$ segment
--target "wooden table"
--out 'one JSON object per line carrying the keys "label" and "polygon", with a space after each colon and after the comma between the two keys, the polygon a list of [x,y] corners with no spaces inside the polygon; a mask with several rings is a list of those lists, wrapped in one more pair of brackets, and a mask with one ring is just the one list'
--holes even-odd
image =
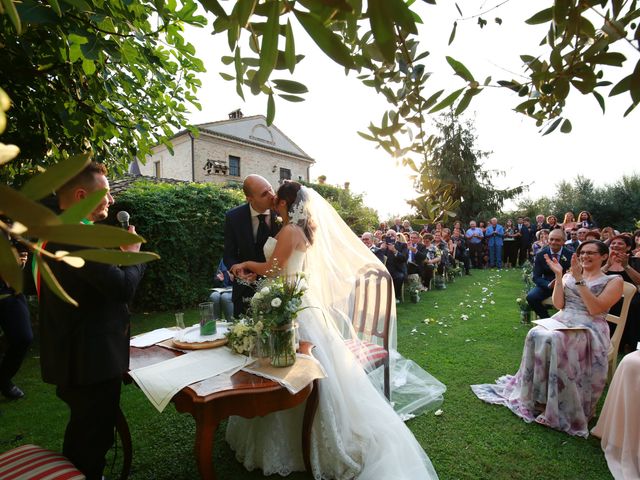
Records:
{"label": "wooden table", "polygon": [[[212,453],[216,429],[220,421],[232,415],[251,418],[294,407],[307,400],[305,409],[301,436],[305,466],[307,471],[311,471],[310,460],[310,433],[318,401],[316,380],[295,395],[290,394],[286,389],[278,383],[240,370],[232,376],[220,375],[206,381],[212,393],[202,397],[189,387],[184,388],[174,396],[172,400],[178,412],[191,414],[194,418],[196,426],[196,434],[194,451],[201,479],[212,480],[216,478],[212,461]],[[157,345],[145,348],[130,347],[130,370],[154,364],[184,354],[179,351],[168,349]],[[301,342],[299,352],[310,355],[313,345],[307,342]]]}

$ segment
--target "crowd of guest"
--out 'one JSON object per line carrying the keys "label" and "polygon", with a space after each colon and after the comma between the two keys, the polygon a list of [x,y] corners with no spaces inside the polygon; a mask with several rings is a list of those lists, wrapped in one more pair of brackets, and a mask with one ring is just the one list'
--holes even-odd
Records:
{"label": "crowd of guest", "polygon": [[[577,217],[571,211],[565,214],[561,224],[555,215],[537,215],[534,220],[524,216],[499,222],[497,218],[491,218],[488,222],[471,220],[466,227],[459,221],[453,222],[449,228],[441,222],[416,228],[407,220],[396,218],[390,226],[383,222],[372,232],[365,232],[361,239],[386,266],[393,279],[396,298],[401,298],[403,284],[409,275],[417,274],[421,280],[423,290],[431,288],[438,279],[443,278],[447,268],[459,268],[462,273],[471,274],[471,269],[520,267],[530,261],[533,265],[533,281],[535,285],[527,297],[530,307],[541,318],[549,317],[546,300],[550,298],[553,290],[554,275],[545,260],[544,255],[549,255],[560,263],[565,271],[569,268],[571,257],[586,240],[601,240],[611,251],[602,270],[606,275],[620,274],[624,281],[640,286],[640,230],[633,232],[620,232],[611,227],[599,228],[588,211],[581,211]],[[640,294],[636,294],[632,300],[620,348],[627,350],[634,349],[640,338]],[[612,315],[620,313],[622,299],[611,308]],[[616,326],[611,325],[612,334]]]}

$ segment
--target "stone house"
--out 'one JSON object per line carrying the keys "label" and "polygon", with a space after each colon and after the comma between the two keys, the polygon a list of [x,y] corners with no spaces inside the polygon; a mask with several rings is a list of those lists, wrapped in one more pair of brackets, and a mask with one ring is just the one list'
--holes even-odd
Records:
{"label": "stone house", "polygon": [[148,156],[144,164],[137,159],[131,164],[129,172],[136,175],[196,182],[212,182],[216,183],[239,182],[248,174],[259,174],[266,178],[275,187],[285,179],[310,181],[309,168],[316,162],[274,125],[266,126],[266,118],[262,115],[244,117],[239,109],[229,114],[229,119],[215,122],[195,125],[200,135],[196,136],[186,129],[175,134],[171,139],[174,151],[173,156],[165,145],[159,144],[153,148],[153,154]]}

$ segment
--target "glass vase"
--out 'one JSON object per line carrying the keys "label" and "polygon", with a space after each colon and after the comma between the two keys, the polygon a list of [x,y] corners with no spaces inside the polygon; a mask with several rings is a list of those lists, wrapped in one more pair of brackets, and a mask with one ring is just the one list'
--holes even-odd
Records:
{"label": "glass vase", "polygon": [[296,331],[295,324],[292,322],[280,326],[271,328],[269,335],[269,356],[271,365],[275,367],[287,367],[293,365],[296,359]]}
{"label": "glass vase", "polygon": [[255,344],[254,349],[252,353],[252,358],[266,358],[270,356],[270,344],[269,337],[265,337],[262,335],[257,335],[255,339]]}

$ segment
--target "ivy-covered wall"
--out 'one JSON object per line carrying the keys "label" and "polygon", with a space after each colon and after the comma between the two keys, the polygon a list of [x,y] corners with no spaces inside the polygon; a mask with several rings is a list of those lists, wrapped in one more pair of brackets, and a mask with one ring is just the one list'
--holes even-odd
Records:
{"label": "ivy-covered wall", "polygon": [[241,190],[225,188],[211,184],[176,184],[137,182],[116,197],[116,203],[111,209],[111,216],[115,218],[116,211],[125,210],[131,214],[130,222],[147,241],[141,249],[158,253],[162,259],[149,264],[134,300],[135,311],[152,311],[176,309],[195,306],[199,303],[207,300],[217,266],[222,256],[223,246],[224,214],[230,209],[242,203],[245,199]]}

